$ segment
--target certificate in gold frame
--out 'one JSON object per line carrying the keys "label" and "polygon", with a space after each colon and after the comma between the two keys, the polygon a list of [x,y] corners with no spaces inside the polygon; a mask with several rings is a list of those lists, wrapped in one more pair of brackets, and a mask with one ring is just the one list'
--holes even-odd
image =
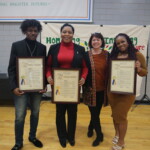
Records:
{"label": "certificate in gold frame", "polygon": [[18,57],[17,60],[17,74],[18,86],[21,91],[28,92],[36,92],[44,89],[45,87],[45,79],[44,75],[45,65],[44,66],[45,62],[44,57]]}
{"label": "certificate in gold frame", "polygon": [[123,94],[136,94],[136,75],[135,64],[135,60],[119,59],[115,60],[111,60],[111,64],[110,81],[110,92],[114,93]]}
{"label": "certificate in gold frame", "polygon": [[79,95],[80,89],[79,85],[80,69],[65,69],[59,68],[55,68],[53,69],[53,73],[54,83],[52,93],[52,102],[55,103],[79,103],[80,99]]}

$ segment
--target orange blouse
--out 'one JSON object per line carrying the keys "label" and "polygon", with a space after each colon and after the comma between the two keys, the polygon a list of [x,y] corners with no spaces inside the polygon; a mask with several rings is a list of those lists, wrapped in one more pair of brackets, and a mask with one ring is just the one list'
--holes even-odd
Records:
{"label": "orange blouse", "polygon": [[107,63],[106,56],[103,50],[101,54],[92,55],[93,57],[94,64],[95,68],[95,75],[96,87],[96,91],[101,91],[105,90],[105,85],[106,75]]}

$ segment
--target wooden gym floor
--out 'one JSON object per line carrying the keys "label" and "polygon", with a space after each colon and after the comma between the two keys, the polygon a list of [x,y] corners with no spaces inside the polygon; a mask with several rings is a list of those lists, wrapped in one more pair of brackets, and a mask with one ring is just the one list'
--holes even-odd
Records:
{"label": "wooden gym floor", "polygon": [[[30,111],[28,111],[26,118],[24,134],[24,146],[21,150],[79,150],[98,150],[96,149],[105,150],[110,150],[111,145],[112,147],[111,141],[114,135],[114,131],[111,117],[111,111],[109,106],[102,109],[101,116],[101,120],[102,128],[104,135],[104,141],[97,147],[90,146],[95,138],[95,133],[92,138],[88,138],[86,135],[90,116],[88,108],[83,104],[78,104],[78,114],[76,134],[76,143],[74,147],[71,147],[68,143],[66,148],[62,148],[59,143],[56,131],[55,120],[55,104],[51,104],[50,102],[46,101],[42,101],[41,105],[40,118],[37,133],[37,137],[43,142],[44,146],[43,148],[37,148],[32,145],[28,140],[29,126],[29,119]],[[126,142],[126,146],[124,150],[150,150],[150,105],[139,105],[131,112],[130,110],[128,120],[129,121],[127,135],[125,140]],[[0,150],[10,150],[14,144],[14,107],[0,106]]]}

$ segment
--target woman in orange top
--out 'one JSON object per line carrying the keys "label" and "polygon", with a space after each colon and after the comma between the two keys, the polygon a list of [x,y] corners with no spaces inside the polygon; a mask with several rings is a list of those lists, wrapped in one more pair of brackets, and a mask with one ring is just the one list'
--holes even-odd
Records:
{"label": "woman in orange top", "polygon": [[100,113],[103,103],[106,105],[107,103],[108,102],[104,101],[104,96],[106,88],[105,85],[106,85],[107,73],[107,63],[109,54],[106,50],[105,52],[104,49],[105,44],[104,39],[101,33],[93,33],[90,38],[89,41],[89,45],[90,49],[91,50],[86,53],[86,61],[88,68],[89,71],[88,74],[86,81],[83,87],[83,99],[84,103],[88,105],[90,111],[91,117],[90,123],[89,123],[87,136],[90,137],[92,137],[93,133],[93,129],[95,129],[96,133],[96,138],[93,143],[92,146],[98,146],[101,141],[102,143],[103,139],[103,134],[101,128],[99,114],[100,116]]}
{"label": "woman in orange top", "polygon": [[[124,147],[124,143],[125,145],[124,139],[126,134],[128,121],[127,120],[127,116],[128,112],[135,100],[135,95],[133,94],[119,94],[108,92],[108,97],[109,101],[112,111],[112,116],[114,124],[115,132],[115,136],[112,141],[114,145],[112,148],[112,150],[122,150]],[[145,76],[147,73],[147,69],[145,59],[143,55],[136,49],[135,48],[131,40],[128,35],[121,33],[115,37],[113,48],[110,57],[110,59],[129,59],[136,60],[135,67],[138,75],[141,76]]]}

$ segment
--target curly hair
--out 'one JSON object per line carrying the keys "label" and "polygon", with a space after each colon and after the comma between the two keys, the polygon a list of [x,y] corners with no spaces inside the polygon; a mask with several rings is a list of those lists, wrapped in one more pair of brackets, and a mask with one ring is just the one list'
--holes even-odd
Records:
{"label": "curly hair", "polygon": [[62,25],[60,29],[60,32],[62,32],[63,28],[68,26],[69,27],[72,29],[73,35],[75,31],[75,30],[73,26],[71,24],[67,23],[66,23]]}
{"label": "curly hair", "polygon": [[21,30],[24,34],[26,32],[29,27],[37,27],[39,33],[40,32],[42,31],[42,27],[39,21],[38,21],[34,19],[27,19],[23,21],[20,27]]}
{"label": "curly hair", "polygon": [[116,43],[116,39],[120,36],[124,37],[127,41],[128,45],[129,45],[127,50],[128,52],[129,58],[132,59],[136,59],[136,52],[138,51],[134,46],[130,38],[127,34],[121,33],[120,33],[115,37],[113,47],[111,52],[110,55],[111,58],[117,58],[118,55],[120,51],[117,46]]}
{"label": "curly hair", "polygon": [[101,39],[102,43],[101,48],[104,48],[105,47],[105,43],[103,35],[101,33],[95,32],[96,33],[92,33],[89,40],[88,44],[90,48],[93,48],[92,43],[93,36],[94,37]]}

